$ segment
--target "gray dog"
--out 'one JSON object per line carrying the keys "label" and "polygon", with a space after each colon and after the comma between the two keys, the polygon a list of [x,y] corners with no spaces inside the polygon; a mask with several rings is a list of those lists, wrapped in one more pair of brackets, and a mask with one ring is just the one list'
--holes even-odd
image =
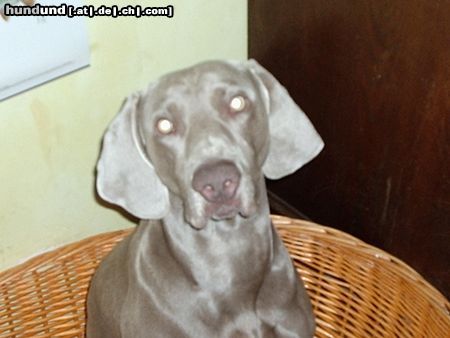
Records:
{"label": "gray dog", "polygon": [[130,96],[106,132],[98,165],[97,188],[101,197],[107,201],[119,205],[142,220],[139,226],[111,252],[101,264],[92,281],[88,299],[87,336],[91,338],[191,337],[196,338],[235,337],[312,337],[315,326],[310,301],[288,255],[270,220],[264,177],[276,179],[292,173],[317,155],[323,147],[323,142],[308,119],[275,78],[254,60],[242,62],[210,61],[166,75],[143,91]]}

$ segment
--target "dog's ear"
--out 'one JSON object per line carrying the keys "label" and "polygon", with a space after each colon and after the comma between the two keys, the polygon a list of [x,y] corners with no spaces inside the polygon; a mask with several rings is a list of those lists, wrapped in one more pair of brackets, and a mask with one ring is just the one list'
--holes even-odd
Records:
{"label": "dog's ear", "polygon": [[312,124],[305,114],[293,100],[290,96],[285,88],[277,81],[275,77],[254,60],[247,60],[247,66],[256,77],[260,84],[266,107],[268,113],[270,137],[270,144],[268,156],[263,166],[263,171],[266,177],[273,179],[281,178],[294,172],[314,158],[324,148],[324,143]]}
{"label": "dog's ear", "polygon": [[136,131],[136,112],[139,106],[140,94],[136,93],[127,98],[120,111],[109,126],[104,136],[101,153],[97,166],[97,191],[104,200],[119,205],[135,216],[141,219],[156,219],[161,218],[168,212],[169,204],[168,191],[157,175],[152,164],[144,152]]}

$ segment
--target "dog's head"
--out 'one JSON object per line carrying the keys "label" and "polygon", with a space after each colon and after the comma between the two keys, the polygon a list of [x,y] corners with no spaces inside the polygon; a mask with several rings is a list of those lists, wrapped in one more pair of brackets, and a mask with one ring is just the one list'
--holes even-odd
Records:
{"label": "dog's head", "polygon": [[214,61],[199,64],[190,68],[169,74],[149,86],[147,90],[130,96],[106,132],[98,165],[97,190],[103,199],[121,206],[141,219],[160,219],[170,210],[170,194],[177,196],[183,201],[185,220],[196,228],[203,228],[210,219],[215,220],[251,216],[257,209],[258,186],[263,174],[268,178],[276,179],[292,173],[317,155],[323,147],[323,142],[306,116],[272,75],[254,61],[230,62]]}

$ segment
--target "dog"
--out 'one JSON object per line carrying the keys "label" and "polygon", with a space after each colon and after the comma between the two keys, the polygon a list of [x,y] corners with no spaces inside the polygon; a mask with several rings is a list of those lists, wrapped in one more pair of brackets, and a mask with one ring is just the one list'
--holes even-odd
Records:
{"label": "dog", "polygon": [[97,168],[97,191],[104,200],[118,205],[142,220],[133,233],[116,246],[100,265],[93,278],[88,297],[87,338],[142,337],[313,337],[315,324],[310,301],[286,250],[271,223],[264,178],[277,179],[292,173],[316,156],[325,145],[307,117],[291,98],[285,88],[265,69],[254,60],[243,61],[208,61],[164,76],[144,90],[130,95],[106,131]]}

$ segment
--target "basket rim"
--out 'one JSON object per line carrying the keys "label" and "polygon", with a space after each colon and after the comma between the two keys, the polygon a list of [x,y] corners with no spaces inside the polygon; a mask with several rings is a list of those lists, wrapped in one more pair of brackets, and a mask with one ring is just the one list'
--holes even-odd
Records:
{"label": "basket rim", "polygon": [[426,294],[428,299],[435,305],[445,312],[450,321],[450,302],[442,293],[429,282],[418,272],[404,261],[377,247],[363,241],[348,233],[328,226],[316,223],[312,221],[295,219],[280,215],[275,215],[271,214],[272,220],[277,223],[279,229],[281,224],[281,228],[289,229],[289,231],[301,233],[304,229],[314,233],[318,233],[323,238],[328,237],[342,246],[354,248],[357,250],[370,256],[375,260],[383,260],[385,264],[392,266],[397,273],[407,280],[414,284],[420,284],[421,288]]}
{"label": "basket rim", "polygon": [[[343,231],[310,221],[297,219],[279,215],[272,214],[271,217],[274,224],[279,232],[288,231],[302,236],[306,236],[315,234],[321,237],[330,239],[341,246],[349,247],[370,256],[375,260],[383,260],[383,263],[389,265],[404,278],[413,284],[418,284],[420,288],[424,293],[429,301],[445,313],[450,321],[450,303],[444,295],[431,284],[420,274],[405,262],[383,250],[367,243]],[[39,254],[15,266],[6,269],[0,272],[0,286],[5,284],[27,271],[35,271],[44,263],[50,261],[62,261],[67,257],[83,251],[84,247],[93,241],[100,242],[106,241],[110,242],[113,237],[120,241],[125,236],[131,233],[135,227],[95,234],[74,242],[62,245],[49,251]]]}
{"label": "basket rim", "polygon": [[33,270],[42,265],[42,263],[53,260],[60,261],[66,257],[77,253],[83,251],[84,247],[94,240],[101,241],[110,240],[112,236],[115,237],[121,238],[130,233],[135,228],[133,227],[123,229],[110,231],[96,234],[68,243],[66,243],[39,254],[35,255],[16,265],[6,269],[0,272],[0,285],[4,284],[20,275],[25,271]]}

